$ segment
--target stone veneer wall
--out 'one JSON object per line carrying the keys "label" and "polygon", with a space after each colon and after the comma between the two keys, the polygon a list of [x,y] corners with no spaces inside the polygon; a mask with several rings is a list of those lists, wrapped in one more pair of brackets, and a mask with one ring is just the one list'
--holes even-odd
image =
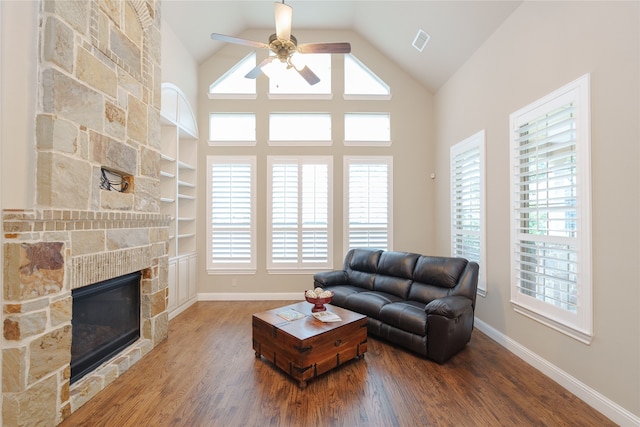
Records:
{"label": "stone veneer wall", "polygon": [[[36,141],[15,142],[33,145],[37,153],[35,209],[8,209],[3,212],[3,245],[4,251],[2,364],[2,425],[57,425],[168,336],[167,291],[169,218],[159,213],[160,187],[160,4],[159,0],[42,0],[40,9],[39,33],[39,93],[34,121]],[[93,373],[69,386],[70,369],[72,289],[141,269],[143,276],[141,286],[141,340]],[[120,172],[129,177],[131,184],[125,193],[100,189],[101,167]]]}

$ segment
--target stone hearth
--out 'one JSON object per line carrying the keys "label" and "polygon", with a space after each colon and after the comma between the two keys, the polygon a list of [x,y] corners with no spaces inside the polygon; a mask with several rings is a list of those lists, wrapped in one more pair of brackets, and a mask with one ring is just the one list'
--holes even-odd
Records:
{"label": "stone hearth", "polygon": [[[34,147],[36,172],[34,206],[23,209],[6,209],[2,214],[4,262],[3,276],[2,413],[1,425],[57,425],[167,337],[168,326],[167,297],[169,217],[159,213],[160,191],[160,106],[161,92],[159,0],[96,0],[88,1],[44,0],[40,2],[38,34],[38,95],[34,119],[36,141],[14,141]],[[70,386],[72,290],[134,271],[141,271],[141,339],[90,374]],[[124,176],[128,184],[125,191],[107,191],[102,184],[103,169]]]}

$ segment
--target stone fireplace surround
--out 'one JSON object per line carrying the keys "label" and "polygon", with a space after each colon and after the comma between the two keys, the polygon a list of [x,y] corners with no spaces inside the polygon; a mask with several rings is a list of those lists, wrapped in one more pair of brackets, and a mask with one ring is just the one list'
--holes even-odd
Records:
{"label": "stone fireplace surround", "polygon": [[[166,310],[167,286],[167,256],[168,220],[164,215],[106,212],[102,213],[59,210],[39,211],[5,211],[3,216],[4,234],[4,289],[5,301],[3,309],[3,422],[7,425],[57,424],[104,388],[168,336],[168,314]],[[122,353],[70,387],[72,290],[134,271],[142,271],[141,288],[141,339]],[[103,250],[95,251],[101,245]]]}
{"label": "stone fireplace surround", "polygon": [[[4,263],[3,267],[2,410],[0,425],[56,425],[104,388],[168,336],[167,298],[169,217],[159,213],[160,187],[160,110],[161,88],[160,50],[160,0],[93,0],[89,1],[41,0],[39,10],[37,33],[38,37],[38,94],[34,123],[36,141],[15,141],[34,148],[36,178],[33,208],[3,210],[2,215]],[[134,271],[141,271],[141,339],[70,387],[72,290]],[[127,176],[131,184],[125,193],[100,189],[101,168],[117,171]]]}

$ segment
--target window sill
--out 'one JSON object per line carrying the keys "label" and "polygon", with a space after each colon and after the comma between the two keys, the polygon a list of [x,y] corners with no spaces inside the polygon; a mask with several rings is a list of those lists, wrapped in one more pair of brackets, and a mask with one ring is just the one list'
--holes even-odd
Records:
{"label": "window sill", "polygon": [[217,269],[207,268],[207,274],[210,275],[252,275],[256,274],[256,270],[254,269],[238,270],[240,269]]}
{"label": "window sill", "polygon": [[511,302],[513,306],[514,311],[568,336],[587,345],[590,345],[593,338],[593,334],[578,329],[545,316],[537,312],[535,312],[524,306],[512,300]]}

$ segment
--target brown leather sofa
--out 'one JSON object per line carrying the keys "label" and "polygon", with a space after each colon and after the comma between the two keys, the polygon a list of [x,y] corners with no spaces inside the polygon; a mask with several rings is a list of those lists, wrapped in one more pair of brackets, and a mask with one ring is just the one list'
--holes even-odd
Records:
{"label": "brown leather sofa", "polygon": [[345,258],[343,270],[322,272],[314,274],[314,285],[334,292],[333,304],[368,316],[368,333],[404,347],[439,363],[443,363],[463,348],[470,339],[474,323],[474,313],[478,276],[478,264],[462,258],[426,256],[412,253],[366,249],[350,249]]}

